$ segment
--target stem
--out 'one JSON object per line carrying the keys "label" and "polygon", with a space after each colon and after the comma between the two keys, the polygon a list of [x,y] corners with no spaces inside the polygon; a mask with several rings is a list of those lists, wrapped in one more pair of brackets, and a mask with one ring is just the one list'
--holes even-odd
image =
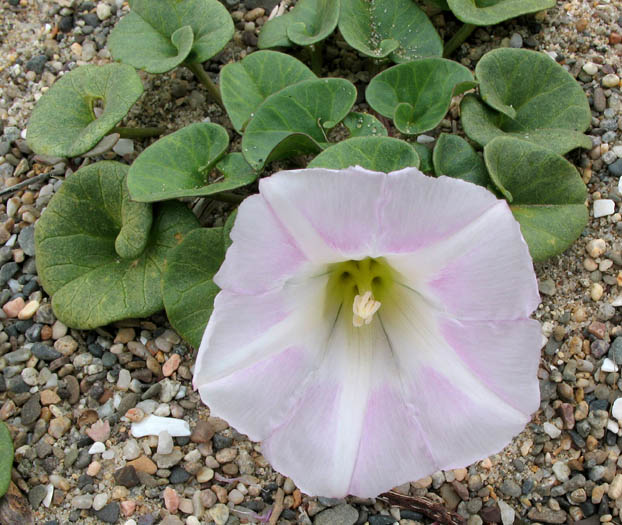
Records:
{"label": "stem", "polygon": [[323,42],[319,42],[311,46],[311,60],[312,70],[319,78],[321,75],[321,71],[323,63]]}
{"label": "stem", "polygon": [[443,58],[447,58],[452,55],[455,50],[467,39],[474,30],[476,26],[472,24],[465,23],[444,46]]}
{"label": "stem", "polygon": [[52,175],[52,169],[50,171],[25,180],[10,187],[4,189],[0,191],[0,196],[7,195],[13,193],[33,184],[44,181]]}
{"label": "stem", "polygon": [[111,130],[111,133],[118,133],[121,138],[127,138],[136,139],[154,137],[158,136],[163,134],[166,130],[165,128],[152,127],[136,128],[120,127],[116,127]]}
{"label": "stem", "polygon": [[211,80],[206,72],[203,68],[202,64],[194,62],[185,64],[194,74],[207,90],[214,101],[224,109],[224,107],[219,89]]}
{"label": "stem", "polygon": [[243,201],[245,197],[241,195],[236,194],[232,192],[220,192],[220,193],[208,195],[205,197],[215,200],[227,203],[234,204],[239,204]]}

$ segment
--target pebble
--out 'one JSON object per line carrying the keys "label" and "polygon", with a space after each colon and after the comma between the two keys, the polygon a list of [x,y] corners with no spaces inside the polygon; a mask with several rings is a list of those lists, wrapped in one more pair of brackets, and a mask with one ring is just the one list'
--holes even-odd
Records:
{"label": "pebble", "polygon": [[582,69],[587,75],[594,76],[598,71],[599,70],[597,65],[592,62],[587,61],[583,66]]}
{"label": "pebble", "polygon": [[71,420],[63,416],[59,416],[51,420],[48,428],[48,432],[53,438],[60,439],[71,427]]}
{"label": "pebble", "polygon": [[347,504],[341,504],[325,510],[317,514],[314,521],[314,525],[352,525],[357,522],[359,514],[355,508]]}
{"label": "pebble", "polygon": [[610,484],[607,494],[612,500],[616,500],[622,496],[622,474],[616,474],[613,480]]}
{"label": "pebble", "polygon": [[592,300],[596,302],[600,300],[604,294],[604,290],[603,286],[599,283],[593,283],[590,288],[590,296]]}
{"label": "pebble", "polygon": [[177,493],[174,489],[170,487],[166,487],[163,493],[163,497],[165,506],[168,511],[174,514],[179,510],[180,499]]}
{"label": "pebble", "polygon": [[137,474],[135,467],[129,464],[125,466],[118,469],[114,472],[114,477],[116,484],[127,488],[131,488],[136,486],[140,484],[140,480]]}
{"label": "pebble", "polygon": [[586,252],[593,258],[597,258],[603,255],[607,250],[607,245],[604,239],[597,238],[599,239],[594,239],[588,242],[586,246]]}
{"label": "pebble", "polygon": [[106,523],[115,523],[118,521],[120,513],[120,508],[118,503],[113,502],[106,505],[98,511],[95,512],[96,517],[102,521]]}
{"label": "pebble", "polygon": [[130,155],[134,153],[134,144],[133,140],[124,138],[120,138],[117,142],[112,149],[118,156]]}
{"label": "pebble", "polygon": [[598,218],[611,215],[615,212],[615,204],[613,200],[609,199],[598,199],[593,202],[593,212],[594,218]]}
{"label": "pebble", "polygon": [[516,514],[513,508],[505,502],[500,499],[497,501],[501,515],[501,520],[503,525],[511,525],[514,523]]}
{"label": "pebble", "polygon": [[608,74],[603,77],[601,82],[603,87],[611,88],[618,87],[620,83],[620,78],[615,74],[612,73]]}
{"label": "pebble", "polygon": [[105,2],[99,2],[96,9],[96,13],[98,18],[102,21],[108,19],[111,15],[111,7]]}
{"label": "pebble", "polygon": [[148,415],[139,422],[132,423],[131,432],[133,436],[138,438],[150,435],[157,436],[163,431],[167,431],[172,437],[190,436],[191,432],[188,422],[180,419],[152,415]]}
{"label": "pebble", "polygon": [[107,440],[110,436],[110,425],[108,421],[99,420],[90,427],[90,428],[86,430],[86,434],[94,441],[99,442],[103,442]]}

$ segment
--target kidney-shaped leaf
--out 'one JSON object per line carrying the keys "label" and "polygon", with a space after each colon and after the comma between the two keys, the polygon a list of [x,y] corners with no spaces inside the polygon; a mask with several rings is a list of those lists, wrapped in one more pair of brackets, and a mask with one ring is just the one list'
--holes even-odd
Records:
{"label": "kidney-shaped leaf", "polygon": [[497,137],[484,148],[484,158],[492,181],[508,201],[515,217],[520,224],[522,233],[535,260],[542,260],[560,253],[569,247],[580,235],[587,223],[588,213],[585,203],[587,194],[585,185],[575,167],[565,159],[544,148],[522,140],[509,137]]}
{"label": "kidney-shaped leaf", "polygon": [[292,45],[307,46],[318,43],[328,37],[334,30],[338,23],[340,7],[340,0],[299,0],[292,10],[265,23],[260,32],[257,46],[261,49],[277,47],[287,47]]}
{"label": "kidney-shaped leaf", "polygon": [[350,112],[343,121],[344,126],[348,129],[351,137],[380,136],[387,136],[388,132],[384,125],[374,116],[368,113]]}
{"label": "kidney-shaped leaf", "polygon": [[413,148],[417,154],[420,160],[419,170],[426,174],[434,175],[433,158],[433,153],[431,149],[426,145],[414,142],[416,143],[410,143]]}
{"label": "kidney-shaped leaf", "polygon": [[213,301],[220,289],[211,281],[224,259],[225,251],[223,235],[223,228],[199,228],[188,233],[180,244],[169,251],[166,260],[166,266],[162,276],[162,291],[165,309],[171,325],[186,340],[196,348],[200,345],[203,333],[213,309]]}
{"label": "kidney-shaped leaf", "polygon": [[316,153],[328,146],[328,142],[325,132],[343,120],[350,110],[356,99],[356,87],[345,79],[329,78],[309,80],[290,86],[270,96],[258,109],[253,119],[249,122],[242,140],[242,151],[248,163],[258,172],[266,162],[308,153]]}
{"label": "kidney-shaped leaf", "polygon": [[467,141],[458,136],[442,133],[439,138],[434,149],[433,155],[434,171],[437,176],[444,175],[461,179],[486,187],[490,181],[484,161],[471,146]]}
{"label": "kidney-shaped leaf", "polygon": [[217,0],[131,0],[131,13],[121,19],[110,35],[108,42],[112,55],[115,59],[152,73],[161,73],[171,70],[183,62],[204,62],[219,52],[233,36],[234,28],[232,19],[225,7]]}
{"label": "kidney-shaped leaf", "polygon": [[493,25],[509,19],[523,15],[540,11],[555,6],[555,0],[447,0],[448,6],[457,18],[463,22],[476,25]]}
{"label": "kidney-shaped leaf", "polygon": [[360,166],[367,169],[387,173],[409,167],[419,167],[420,163],[419,157],[411,145],[404,141],[395,138],[385,137],[355,137],[340,142],[329,147],[312,160],[308,167],[319,167],[333,169],[340,169],[355,166]]}
{"label": "kidney-shaped leaf", "polygon": [[552,136],[549,149],[558,153],[564,153],[577,146],[591,147],[591,139],[581,134],[590,126],[591,114],[587,98],[581,87],[571,75],[547,55],[533,51],[507,48],[494,50],[484,55],[476,67],[476,71],[482,101],[489,107],[481,107],[482,103],[474,97],[465,97],[462,120],[467,134],[474,140],[483,145],[495,136],[505,133],[512,133],[532,142],[546,144],[550,141],[541,142],[544,134]]}
{"label": "kidney-shaped leaf", "polygon": [[130,167],[127,184],[132,199],[141,202],[152,202],[180,197],[199,196],[214,193],[214,189],[210,185],[209,175],[215,164],[227,149],[229,140],[226,130],[217,124],[209,123],[194,123],[160,139],[143,151]]}
{"label": "kidney-shaped leaf", "polygon": [[442,41],[426,14],[411,0],[394,0],[387,2],[370,2],[366,0],[341,0],[341,12],[339,16],[339,29],[347,43],[364,55],[379,59],[387,57],[397,63],[430,56],[441,56],[443,49]]}
{"label": "kidney-shaped leaf", "polygon": [[167,251],[181,241],[185,233],[199,226],[196,217],[178,201],[161,205],[152,226],[152,209],[150,204],[132,202],[125,186],[127,166],[114,162],[100,162],[81,169],[67,179],[53,198],[37,223],[35,233],[37,270],[43,287],[52,297],[52,306],[57,317],[68,326],[80,329],[89,329],[129,317],[145,317],[163,308],[160,286],[160,278]]}
{"label": "kidney-shaped leaf", "polygon": [[416,134],[425,132],[437,126],[446,114],[450,104],[452,96],[474,86],[473,77],[469,70],[456,62],[440,58],[426,58],[391,67],[373,78],[366,90],[366,100],[375,111],[393,119],[398,130],[406,134]]}
{"label": "kidney-shaped leaf", "polygon": [[[131,66],[119,64],[108,64],[103,66],[87,65],[76,68],[59,79],[38,101],[28,124],[27,141],[32,150],[39,154],[61,157],[73,157],[78,156],[90,150],[118,123],[124,118],[131,107],[143,93],[143,86],[139,76]],[[100,115],[96,116],[97,107],[102,110]]]}
{"label": "kidney-shaped leaf", "polygon": [[240,133],[258,108],[268,96],[288,86],[302,81],[316,78],[312,71],[300,61],[289,55],[273,51],[259,51],[250,54],[239,62],[230,63],[223,67],[220,76],[220,87],[225,108],[236,130]]}

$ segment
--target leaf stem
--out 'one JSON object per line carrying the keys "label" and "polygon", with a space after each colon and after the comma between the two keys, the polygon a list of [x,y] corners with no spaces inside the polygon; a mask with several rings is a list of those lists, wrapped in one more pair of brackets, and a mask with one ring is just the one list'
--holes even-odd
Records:
{"label": "leaf stem", "polygon": [[154,137],[158,136],[163,134],[166,130],[165,128],[153,127],[136,128],[122,127],[116,127],[111,130],[111,133],[118,133],[121,138],[127,138],[136,139]]}
{"label": "leaf stem", "polygon": [[241,195],[231,192],[220,192],[216,194],[207,195],[206,197],[215,200],[231,204],[239,204],[243,201],[245,197]]}
{"label": "leaf stem", "polygon": [[187,63],[185,64],[194,74],[207,90],[214,101],[224,109],[222,99],[219,88],[215,85],[209,77],[207,73],[203,68],[202,64],[196,62],[192,63]]}
{"label": "leaf stem", "polygon": [[311,46],[311,68],[314,73],[319,77],[321,76],[321,71],[323,63],[323,42],[318,42]]}
{"label": "leaf stem", "polygon": [[447,58],[452,55],[455,50],[467,39],[477,26],[473,24],[465,23],[444,46],[443,57]]}
{"label": "leaf stem", "polygon": [[50,171],[27,179],[10,187],[4,189],[0,191],[0,196],[8,195],[36,183],[44,181],[53,175],[52,170]]}

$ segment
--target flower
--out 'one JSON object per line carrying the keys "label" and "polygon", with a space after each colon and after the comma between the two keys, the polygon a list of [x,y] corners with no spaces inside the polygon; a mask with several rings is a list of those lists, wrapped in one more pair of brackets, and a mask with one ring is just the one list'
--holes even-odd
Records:
{"label": "flower", "polygon": [[312,495],[373,497],[403,482],[419,479],[441,469],[459,468],[497,452],[522,430],[539,404],[537,373],[541,336],[538,322],[528,318],[540,301],[529,252],[508,205],[483,188],[457,179],[427,177],[413,167],[384,175],[357,167],[342,170],[308,169],[278,173],[260,181],[260,193],[242,202],[231,236],[233,242],[214,281],[221,287],[198,353],[193,383],[212,412],[255,440],[262,441],[262,452],[275,469],[292,478],[303,491]]}

